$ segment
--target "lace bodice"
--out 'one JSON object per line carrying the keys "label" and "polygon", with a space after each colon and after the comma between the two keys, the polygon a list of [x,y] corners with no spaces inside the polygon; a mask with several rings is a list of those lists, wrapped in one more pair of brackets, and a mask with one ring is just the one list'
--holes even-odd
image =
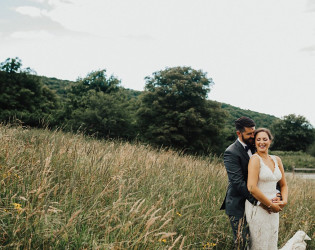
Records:
{"label": "lace bodice", "polygon": [[260,161],[260,168],[258,185],[257,185],[260,190],[270,199],[274,198],[276,195],[277,191],[276,186],[277,188],[277,183],[282,177],[282,175],[278,165],[278,161],[274,155],[270,155],[271,159],[275,162],[275,167],[273,173],[272,170],[265,164],[263,160],[258,154],[253,154],[255,155],[251,157],[259,157]]}
{"label": "lace bodice", "polygon": [[269,199],[271,199],[275,197],[277,192],[276,187],[278,181],[282,178],[282,174],[279,168],[277,160],[275,156],[273,155],[270,156],[274,162],[275,163],[275,167],[273,173],[272,171],[264,162],[262,158],[257,154],[255,154],[251,157],[259,157],[260,161],[260,169],[258,187],[268,198]]}

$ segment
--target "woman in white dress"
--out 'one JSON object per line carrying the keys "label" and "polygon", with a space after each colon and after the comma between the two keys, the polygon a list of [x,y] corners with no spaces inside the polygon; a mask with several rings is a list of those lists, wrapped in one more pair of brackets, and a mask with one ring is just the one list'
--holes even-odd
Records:
{"label": "woman in white dress", "polygon": [[[256,153],[250,159],[248,167],[248,179],[247,186],[252,195],[260,202],[260,205],[255,206],[246,200],[245,207],[245,211],[250,233],[250,250],[270,250],[277,249],[278,240],[279,218],[279,213],[287,203],[288,195],[288,188],[285,178],[283,165],[279,156],[269,155],[268,150],[272,141],[272,136],[270,131],[264,128],[260,128],[255,131],[254,136],[256,149]],[[272,198],[275,197],[278,192],[276,188],[278,182],[279,183],[282,199],[281,201],[273,201]]]}

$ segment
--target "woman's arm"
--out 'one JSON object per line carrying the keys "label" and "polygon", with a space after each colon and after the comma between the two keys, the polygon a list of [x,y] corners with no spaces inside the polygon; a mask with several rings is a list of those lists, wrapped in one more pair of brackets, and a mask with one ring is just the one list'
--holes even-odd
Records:
{"label": "woman's arm", "polygon": [[282,210],[278,204],[274,203],[265,196],[257,186],[259,177],[260,167],[260,159],[256,156],[252,156],[249,162],[248,169],[248,177],[247,186],[250,193],[259,201],[273,212],[278,212]]}
{"label": "woman's arm", "polygon": [[277,202],[275,202],[279,204],[281,208],[287,205],[288,199],[288,188],[285,176],[284,169],[281,159],[277,156],[276,155],[276,159],[278,163],[278,166],[281,172],[282,176],[282,177],[278,183],[279,183],[280,188],[282,197],[282,201]]}

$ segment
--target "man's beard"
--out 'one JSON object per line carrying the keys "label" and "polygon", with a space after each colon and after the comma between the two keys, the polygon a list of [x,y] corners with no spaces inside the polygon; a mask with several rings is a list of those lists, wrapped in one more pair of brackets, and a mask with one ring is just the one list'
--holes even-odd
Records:
{"label": "man's beard", "polygon": [[242,139],[245,144],[250,147],[254,147],[254,139],[252,138],[245,139],[242,134]]}

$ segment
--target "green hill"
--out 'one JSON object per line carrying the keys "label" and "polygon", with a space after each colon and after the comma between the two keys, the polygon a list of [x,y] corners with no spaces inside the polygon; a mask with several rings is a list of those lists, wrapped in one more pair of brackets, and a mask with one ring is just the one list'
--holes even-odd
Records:
{"label": "green hill", "polygon": [[[269,127],[275,120],[280,119],[275,116],[257,112],[251,110],[247,110],[236,107],[228,104],[217,102],[221,104],[221,108],[229,113],[228,118],[226,122],[227,126],[233,127],[234,120],[242,116],[247,116],[253,119],[259,127]],[[59,95],[64,97],[66,92],[67,88],[70,87],[73,82],[66,80],[62,80],[55,78],[49,78],[41,75],[42,82]],[[124,89],[127,94],[132,98],[133,97],[137,98],[143,91],[139,91],[131,89]]]}
{"label": "green hill", "polygon": [[43,76],[39,76],[43,83],[52,90],[56,92],[56,94],[57,94],[62,97],[65,97],[66,95],[67,88],[69,88],[73,82],[71,81],[66,80],[62,80],[55,78],[51,78]]}
{"label": "green hill", "polygon": [[270,125],[275,121],[281,119],[272,115],[256,112],[251,110],[247,110],[236,107],[229,104],[222,103],[221,107],[225,110],[230,114],[229,118],[227,120],[227,124],[234,124],[233,121],[242,116],[247,116],[251,118],[255,121],[257,127],[265,127],[270,128]]}

